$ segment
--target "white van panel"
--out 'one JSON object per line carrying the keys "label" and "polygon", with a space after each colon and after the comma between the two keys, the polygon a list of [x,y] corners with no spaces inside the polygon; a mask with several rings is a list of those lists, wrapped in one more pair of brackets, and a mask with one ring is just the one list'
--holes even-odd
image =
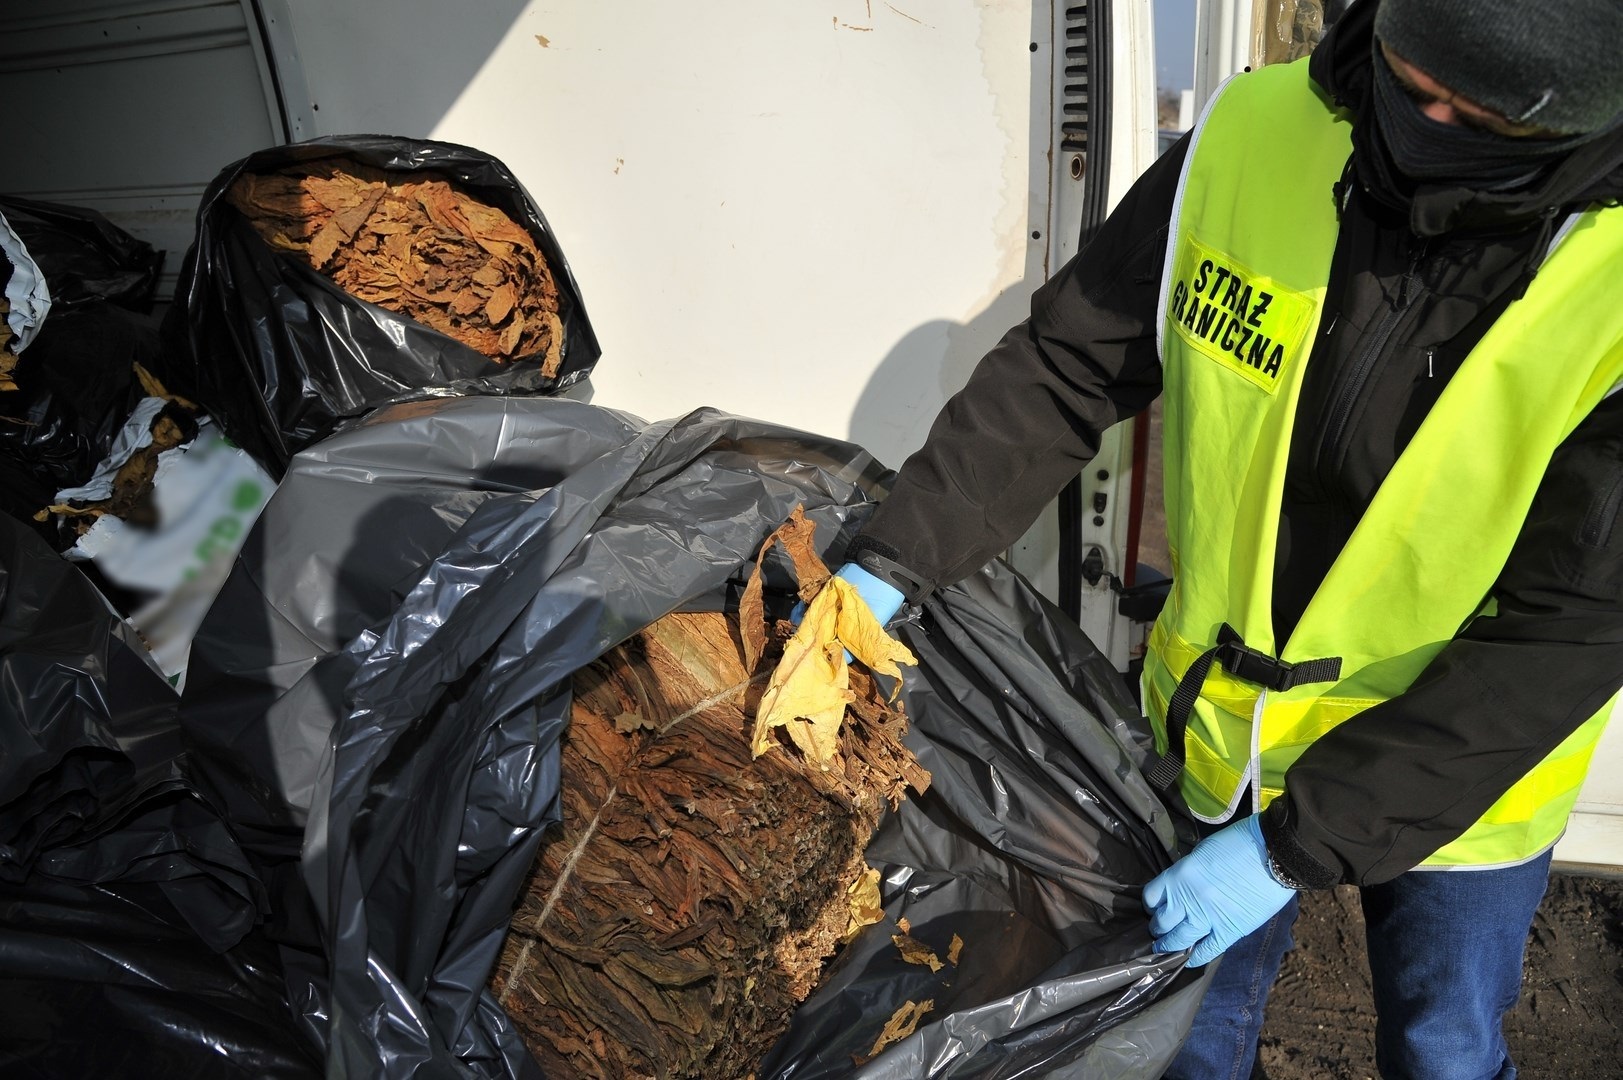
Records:
{"label": "white van panel", "polygon": [[298,0],[287,5],[320,131],[380,130],[464,142],[499,156],[523,179],[554,225],[580,283],[605,352],[592,377],[596,403],[659,419],[705,405],[853,439],[893,467],[922,442],[933,416],[1003,331],[1021,319],[1048,260],[1051,5],[984,0],[943,6],[842,0],[818,7],[724,0],[693,6],[622,0],[460,6],[369,0],[335,4]]}

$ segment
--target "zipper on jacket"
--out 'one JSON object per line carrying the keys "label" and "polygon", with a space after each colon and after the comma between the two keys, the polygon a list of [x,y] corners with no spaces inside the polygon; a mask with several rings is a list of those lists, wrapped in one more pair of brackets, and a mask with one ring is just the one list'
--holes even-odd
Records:
{"label": "zipper on jacket", "polygon": [[1319,457],[1321,475],[1330,451],[1339,444],[1345,433],[1354,407],[1377,361],[1397,329],[1400,322],[1413,305],[1419,267],[1426,247],[1422,244],[1415,249],[1409,268],[1399,286],[1399,292],[1392,309],[1384,315],[1374,331],[1365,341],[1351,369],[1346,383],[1337,398],[1320,444]]}

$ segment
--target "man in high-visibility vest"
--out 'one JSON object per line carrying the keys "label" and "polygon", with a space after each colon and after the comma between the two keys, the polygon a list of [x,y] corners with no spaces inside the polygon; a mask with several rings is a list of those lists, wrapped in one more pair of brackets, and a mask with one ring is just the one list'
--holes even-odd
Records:
{"label": "man in high-visibility vest", "polygon": [[1378,1013],[1376,1059],[1385,1077],[1513,1077],[1501,1019],[1517,998],[1527,930],[1547,883],[1550,860],[1623,677],[1623,401],[1623,209],[1623,5],[1614,0],[1358,0],[1308,60],[1237,76],[1215,95],[1195,130],[1140,178],[1086,249],[1035,294],[1030,319],[1009,332],[952,400],[851,549],[842,570],[883,620],[936,586],[963,578],[1010,544],[1096,450],[1101,431],[1163,396],[1172,592],[1149,641],[1142,691],[1159,752],[1146,773],[1199,823],[1205,839],[1143,889],[1157,950],[1188,950],[1192,966],[1225,956],[1171,1077],[1248,1077],[1267,995],[1289,941],[1299,889],[1360,885]]}

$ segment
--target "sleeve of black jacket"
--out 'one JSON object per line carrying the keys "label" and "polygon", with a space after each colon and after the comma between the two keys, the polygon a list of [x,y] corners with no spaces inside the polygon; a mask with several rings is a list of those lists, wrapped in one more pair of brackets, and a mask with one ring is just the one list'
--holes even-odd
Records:
{"label": "sleeve of black jacket", "polygon": [[1377,884],[1412,868],[1462,833],[1514,783],[1602,706],[1623,683],[1623,523],[1617,519],[1623,488],[1623,398],[1623,393],[1604,401],[1557,450],[1494,592],[1497,614],[1476,619],[1448,644],[1406,693],[1348,720],[1315,742],[1286,774],[1286,791],[1263,815],[1264,834],[1280,869],[1304,885]]}
{"label": "sleeve of black jacket", "polygon": [[1082,252],[1033,295],[1031,317],[1009,331],[936,418],[924,446],[905,461],[891,491],[848,552],[851,559],[870,551],[901,566],[913,581],[896,580],[910,599],[968,576],[1017,539],[1064,486],[1097,452],[1100,436],[1109,426],[1146,408],[1160,392],[1160,370],[1155,348],[1155,320],[1171,209],[1188,137],[1148,168]]}

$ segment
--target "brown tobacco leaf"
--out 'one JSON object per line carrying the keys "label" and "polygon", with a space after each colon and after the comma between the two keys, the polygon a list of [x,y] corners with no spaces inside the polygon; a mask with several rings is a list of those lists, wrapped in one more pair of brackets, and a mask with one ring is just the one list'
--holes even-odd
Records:
{"label": "brown tobacco leaf", "polygon": [[[759,559],[740,600],[739,611],[740,638],[746,669],[754,673],[766,648],[768,636],[765,618],[763,588]],[[767,550],[763,544],[762,555]]]}
{"label": "brown tobacco leaf", "polygon": [[899,1007],[886,1023],[875,1042],[868,1056],[869,1061],[876,1056],[886,1047],[913,1034],[923,1016],[934,1009],[933,998],[918,1003],[908,1002]]}
{"label": "brown tobacco leaf", "polygon": [[492,289],[489,299],[485,302],[485,315],[492,326],[501,324],[512,311],[518,300],[516,291],[510,283],[505,282]]}
{"label": "brown tobacco leaf", "polygon": [[892,935],[892,941],[897,947],[903,960],[908,963],[929,967],[932,972],[939,972],[944,965],[933,949],[909,934]]}
{"label": "brown tobacco leaf", "polygon": [[789,520],[767,537],[760,547],[740,604],[740,622],[741,636],[747,669],[754,670],[765,647],[767,636],[764,611],[762,569],[766,555],[774,544],[781,544],[793,563],[802,601],[807,601],[819,591],[829,576],[829,571],[815,551],[815,522],[805,517],[803,505],[797,505],[791,512]]}
{"label": "brown tobacco leaf", "polygon": [[295,165],[276,174],[237,176],[226,195],[266,244],[277,250],[296,253],[350,294],[421,322],[494,359],[539,360],[544,375],[555,376],[561,367],[564,332],[557,281],[529,231],[502,212],[473,198],[432,173],[389,173],[341,157]]}
{"label": "brown tobacco leaf", "polygon": [[910,920],[904,916],[897,919],[897,924],[902,934],[910,934],[911,930]]}
{"label": "brown tobacco leaf", "polygon": [[12,391],[18,388],[13,377],[18,358],[9,345],[14,337],[6,317],[10,311],[9,302],[0,292],[0,391]]}
{"label": "brown tobacco leaf", "polygon": [[793,562],[801,601],[808,603],[819,593],[830,576],[828,568],[817,553],[815,541],[816,523],[805,516],[803,506],[795,506],[789,521],[774,534]]}
{"label": "brown tobacco leaf", "polygon": [[955,933],[952,937],[949,947],[947,957],[949,963],[955,966],[957,966],[964,945],[963,941],[959,935]]}

